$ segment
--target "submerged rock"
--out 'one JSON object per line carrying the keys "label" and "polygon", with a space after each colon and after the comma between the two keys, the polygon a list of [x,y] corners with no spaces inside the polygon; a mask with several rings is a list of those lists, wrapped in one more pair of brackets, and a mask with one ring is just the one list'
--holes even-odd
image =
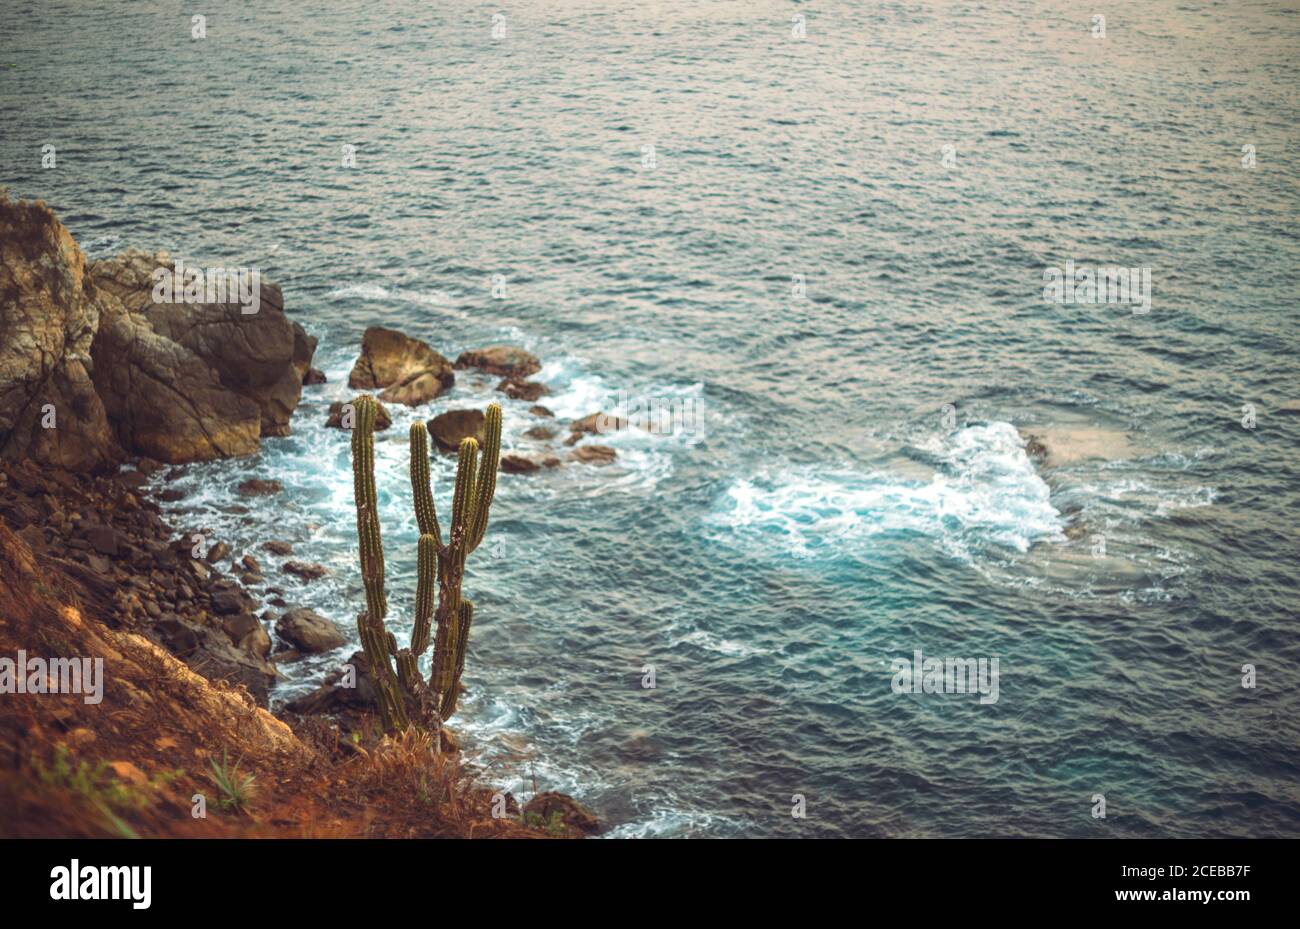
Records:
{"label": "submerged rock", "polygon": [[277,480],[250,478],[238,484],[237,492],[244,496],[265,496],[278,494],[283,491],[283,485]]}
{"label": "submerged rock", "polygon": [[570,459],[581,463],[592,464],[607,464],[615,461],[617,454],[615,450],[607,446],[597,445],[585,445],[574,449],[569,455]]}
{"label": "submerged rock", "polygon": [[352,389],[381,389],[380,400],[412,406],[423,405],[454,385],[454,373],[450,362],[424,342],[407,336],[399,331],[372,326],[364,333],[361,353],[350,374],[348,384]]}
{"label": "submerged rock", "polygon": [[282,564],[282,569],[286,572],[297,576],[306,581],[316,580],[329,574],[329,570],[320,564],[295,561],[290,561]]}
{"label": "submerged rock", "polygon": [[567,444],[574,444],[584,435],[601,435],[622,430],[628,428],[628,421],[615,415],[598,412],[571,422],[569,427],[571,435],[566,439]]}
{"label": "submerged rock", "polygon": [[508,378],[524,379],[541,370],[541,365],[537,357],[522,349],[513,346],[497,345],[477,350],[465,351],[458,357],[455,365],[456,369],[476,368],[485,372]]}
{"label": "submerged rock", "polygon": [[505,378],[497,385],[497,391],[505,393],[511,399],[533,402],[541,397],[550,393],[550,389],[544,384],[537,382],[524,380],[517,378]]}
{"label": "submerged rock", "polygon": [[507,473],[518,474],[538,471],[542,467],[539,463],[527,457],[511,454],[501,455],[500,462],[500,471]]}

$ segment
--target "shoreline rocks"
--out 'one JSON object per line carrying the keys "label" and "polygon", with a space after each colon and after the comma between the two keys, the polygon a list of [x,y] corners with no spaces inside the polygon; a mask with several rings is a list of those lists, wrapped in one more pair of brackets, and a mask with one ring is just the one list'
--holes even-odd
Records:
{"label": "shoreline rocks", "polygon": [[67,230],[44,202],[14,202],[0,194],[0,330],[7,335],[0,347],[0,457],[35,461],[80,472],[109,473],[130,456],[143,455],[160,462],[176,463],[253,454],[264,436],[286,436],[317,341],[285,316],[280,288],[260,283],[258,311],[248,314],[240,303],[169,302],[160,300],[153,273],[175,268],[166,254],[130,250],[115,258],[89,262]]}
{"label": "shoreline rocks", "polygon": [[24,462],[0,461],[0,519],[24,539],[42,561],[43,571],[73,585],[84,610],[108,626],[139,633],[161,646],[207,679],[244,685],[258,704],[266,707],[270,689],[279,676],[269,660],[270,637],[254,614],[257,602],[234,577],[225,575],[216,564],[231,558],[231,548],[220,540],[207,547],[196,544],[197,537],[210,537],[210,533],[188,532],[175,539],[175,529],[162,519],[159,506],[122,478],[129,474],[89,476]]}
{"label": "shoreline rocks", "polygon": [[370,327],[364,332],[361,352],[349,376],[348,384],[351,389],[380,390],[379,400],[413,406],[425,404],[453,386],[455,379],[451,363],[427,344],[395,330],[379,327]]}

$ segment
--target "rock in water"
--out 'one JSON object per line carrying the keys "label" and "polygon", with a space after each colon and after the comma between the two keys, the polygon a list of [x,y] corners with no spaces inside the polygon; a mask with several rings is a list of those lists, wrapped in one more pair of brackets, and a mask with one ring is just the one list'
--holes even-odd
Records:
{"label": "rock in water", "polygon": [[518,378],[506,378],[499,383],[496,389],[512,399],[534,402],[541,397],[550,393],[550,388],[539,382],[523,380]]}
{"label": "rock in water", "polygon": [[574,449],[569,456],[571,460],[591,464],[605,464],[612,463],[616,458],[616,451],[608,446],[596,445],[586,445]]}
{"label": "rock in water", "polygon": [[539,817],[543,826],[548,825],[554,816],[567,826],[571,828],[587,834],[599,833],[602,828],[596,816],[577,801],[567,795],[555,792],[543,792],[536,795],[525,804],[522,811],[526,821],[531,816]]}
{"label": "rock in water", "polygon": [[361,353],[350,374],[348,383],[352,389],[382,389],[381,400],[415,406],[427,403],[454,384],[454,374],[450,362],[424,342],[409,337],[398,331],[379,327],[371,327],[364,333]]}
{"label": "rock in water", "polygon": [[455,367],[459,369],[476,368],[488,373],[507,378],[524,379],[540,371],[541,365],[536,356],[517,347],[498,345],[482,349],[463,352],[457,359]]}
{"label": "rock in water", "polygon": [[500,457],[500,468],[502,472],[515,474],[530,473],[539,470],[541,466],[532,459],[522,456],[511,454],[507,454]]}
{"label": "rock in water", "polygon": [[283,485],[277,480],[250,478],[238,484],[237,492],[243,496],[262,496],[280,494],[283,490]]}
{"label": "rock in water", "polygon": [[276,623],[275,630],[281,640],[301,653],[314,654],[332,650],[346,644],[346,639],[335,623],[312,610],[305,608],[296,608],[286,612]]}
{"label": "rock in water", "polygon": [[447,452],[457,452],[463,438],[472,437],[478,441],[481,447],[485,440],[484,431],[485,418],[482,411],[469,409],[448,411],[428,421],[427,428],[440,450]]}
{"label": "rock in water", "polygon": [[329,570],[320,564],[291,561],[283,564],[281,569],[286,572],[297,576],[306,581],[316,580],[329,574]]}

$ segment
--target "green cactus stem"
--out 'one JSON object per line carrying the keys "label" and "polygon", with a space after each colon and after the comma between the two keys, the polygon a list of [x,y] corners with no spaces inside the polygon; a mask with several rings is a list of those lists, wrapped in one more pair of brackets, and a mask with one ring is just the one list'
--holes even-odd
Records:
{"label": "green cactus stem", "polygon": [[[395,638],[386,630],[387,603],[384,585],[384,558],[375,483],[373,430],[378,405],[371,397],[359,397],[355,402],[356,426],[352,441],[354,485],[361,570],[368,609],[358,617],[358,630],[379,696],[380,712],[386,730],[398,731],[413,723],[437,731],[456,708],[473,614],[473,603],[460,597],[466,558],[484,540],[499,467],[502,413],[497,403],[487,407],[481,458],[479,443],[473,438],[464,439],[459,448],[449,540],[443,542],[432,491],[426,426],[419,422],[410,428],[412,498],[419,528],[416,601],[410,649],[397,650]],[[418,658],[429,648],[431,633],[434,640],[428,684],[418,670]],[[396,672],[389,657],[396,658]]]}

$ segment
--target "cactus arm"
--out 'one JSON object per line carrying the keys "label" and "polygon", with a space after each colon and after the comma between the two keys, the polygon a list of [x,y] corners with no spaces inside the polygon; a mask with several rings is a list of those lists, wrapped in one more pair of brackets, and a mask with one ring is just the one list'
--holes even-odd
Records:
{"label": "cactus arm", "polygon": [[474,609],[472,601],[462,600],[460,606],[456,648],[455,671],[442,704],[442,718],[448,718],[453,714],[457,705],[460,689],[460,682],[463,671],[469,633],[473,618]]}
{"label": "cactus arm", "polygon": [[440,543],[441,536],[435,503],[432,495],[427,435],[427,430],[424,422],[415,422],[410,429],[410,448],[411,458],[410,473],[413,492],[414,506],[421,536],[430,535]]}
{"label": "cactus arm", "polygon": [[478,448],[478,442],[472,438],[464,438],[459,447],[457,472],[453,500],[453,518],[449,547],[454,548],[462,545],[466,537],[467,528],[473,511],[474,501],[475,476]]}
{"label": "cactus arm", "polygon": [[502,421],[502,409],[495,403],[488,406],[485,417],[483,454],[477,472],[475,492],[476,498],[469,529],[467,551],[471,552],[477,548],[486,533],[490,507],[494,497],[500,452]]}
{"label": "cactus arm", "polygon": [[433,535],[423,533],[418,540],[418,557],[417,590],[414,623],[412,635],[411,650],[417,658],[428,648],[434,605],[435,587],[437,582],[439,555],[437,538]]}
{"label": "cactus arm", "polygon": [[384,579],[385,569],[374,472],[374,446],[373,431],[377,407],[375,401],[369,397],[360,397],[355,402],[356,424],[352,439],[354,482],[354,496],[357,512],[357,525],[362,576],[366,591],[368,613],[382,622],[387,613]]}
{"label": "cactus arm", "polygon": [[382,620],[376,622],[366,612],[358,616],[358,630],[379,700],[381,719],[386,731],[398,731],[406,729],[409,723],[405,710],[405,703],[392,670],[386,646],[387,636],[383,629]]}

